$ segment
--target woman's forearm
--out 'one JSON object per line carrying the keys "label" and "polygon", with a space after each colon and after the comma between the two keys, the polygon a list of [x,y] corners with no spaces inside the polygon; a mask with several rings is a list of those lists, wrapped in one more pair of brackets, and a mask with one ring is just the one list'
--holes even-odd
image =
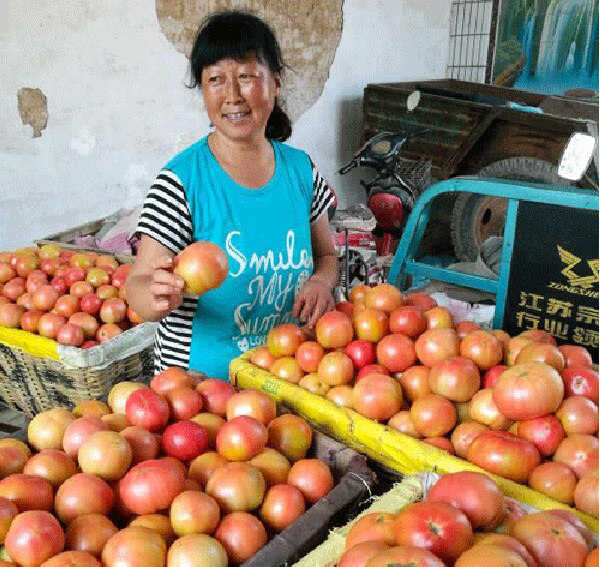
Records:
{"label": "woman's forearm", "polygon": [[313,274],[313,278],[331,287],[331,291],[333,291],[339,280],[339,267],[338,260],[335,254],[325,255],[315,258],[315,264]]}

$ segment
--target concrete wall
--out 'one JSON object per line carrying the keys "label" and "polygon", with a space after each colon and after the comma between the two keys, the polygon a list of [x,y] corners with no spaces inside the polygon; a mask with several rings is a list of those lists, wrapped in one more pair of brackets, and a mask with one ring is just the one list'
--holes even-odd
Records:
{"label": "concrete wall", "polygon": [[[3,0],[0,10],[0,240],[0,249],[11,250],[40,238],[113,213],[120,208],[138,205],[161,166],[173,155],[209,131],[199,93],[186,89],[187,61],[168,41],[158,25],[154,0],[104,0],[100,2],[89,0],[28,0]],[[341,178],[336,171],[359,145],[362,125],[361,106],[363,87],[370,82],[390,82],[443,77],[446,71],[450,0],[348,0],[343,3],[343,33],[320,98],[296,120],[291,143],[306,150],[337,191],[341,207],[365,199],[355,171]],[[28,118],[41,132],[36,138],[31,124],[23,124],[27,109],[19,108],[17,93],[25,87],[39,89],[46,98],[48,124],[41,130],[44,115]]]}

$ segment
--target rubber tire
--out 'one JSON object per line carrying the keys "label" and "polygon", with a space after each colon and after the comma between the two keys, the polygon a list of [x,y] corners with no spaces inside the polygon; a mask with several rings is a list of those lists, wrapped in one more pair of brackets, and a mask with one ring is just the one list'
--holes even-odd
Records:
{"label": "rubber tire", "polygon": [[[456,198],[450,218],[451,239],[456,258],[462,262],[472,262],[476,261],[482,243],[490,236],[502,236],[507,205],[507,199],[499,197],[488,196],[472,193],[460,193]],[[527,157],[514,157],[494,162],[483,168],[476,174],[481,177],[490,177],[530,181],[540,181],[556,185],[569,185],[566,180],[558,176],[556,166],[543,160]]]}

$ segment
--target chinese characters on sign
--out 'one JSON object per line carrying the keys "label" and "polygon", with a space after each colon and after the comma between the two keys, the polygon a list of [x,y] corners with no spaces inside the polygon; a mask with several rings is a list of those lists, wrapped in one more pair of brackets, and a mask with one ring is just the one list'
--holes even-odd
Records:
{"label": "chinese characters on sign", "polygon": [[514,335],[529,329],[542,329],[551,333],[559,344],[568,343],[583,346],[589,350],[595,362],[598,362],[598,329],[599,325],[598,292],[598,212],[580,210],[546,204],[522,202],[519,207],[505,312],[505,330]]}

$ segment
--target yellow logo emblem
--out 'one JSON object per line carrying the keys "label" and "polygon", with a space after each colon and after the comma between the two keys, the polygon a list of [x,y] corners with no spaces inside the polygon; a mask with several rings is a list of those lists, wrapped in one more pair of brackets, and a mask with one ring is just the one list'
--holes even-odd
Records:
{"label": "yellow logo emblem", "polygon": [[558,252],[560,259],[566,266],[561,272],[568,280],[570,285],[574,287],[578,287],[587,289],[599,283],[599,260],[597,259],[586,261],[592,273],[584,276],[577,274],[573,269],[581,262],[581,258],[578,257],[557,245]]}

